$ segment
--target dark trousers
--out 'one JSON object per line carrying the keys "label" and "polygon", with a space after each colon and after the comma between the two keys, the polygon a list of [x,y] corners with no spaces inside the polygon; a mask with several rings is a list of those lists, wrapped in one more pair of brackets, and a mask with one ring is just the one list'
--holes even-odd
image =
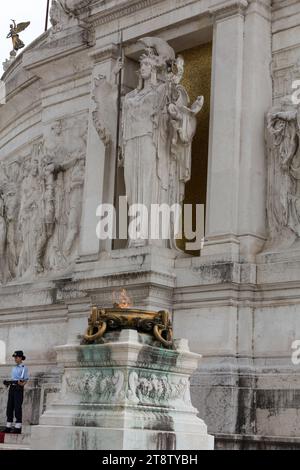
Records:
{"label": "dark trousers", "polygon": [[15,413],[16,422],[18,423],[22,423],[22,408],[24,392],[24,388],[22,386],[16,385],[11,385],[9,389],[7,408],[7,422],[13,422],[14,415]]}

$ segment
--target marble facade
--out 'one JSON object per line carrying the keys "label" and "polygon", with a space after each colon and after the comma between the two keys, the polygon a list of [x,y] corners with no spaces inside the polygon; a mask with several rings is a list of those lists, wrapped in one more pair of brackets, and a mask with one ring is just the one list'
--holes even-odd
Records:
{"label": "marble facade", "polygon": [[[204,357],[192,380],[192,400],[219,447],[226,448],[267,448],[298,447],[300,371],[292,361],[292,343],[300,338],[299,306],[300,290],[298,139],[297,107],[287,104],[294,80],[300,80],[300,3],[294,0],[85,0],[57,0],[52,3],[51,29],[39,37],[8,65],[2,78],[6,87],[6,103],[0,105],[0,340],[5,342],[8,360],[12,350],[22,348],[26,353],[33,377],[26,394],[26,424],[38,424],[40,413],[60,389],[63,371],[56,363],[55,347],[67,343],[76,345],[92,304],[111,306],[113,291],[125,287],[137,307],[156,310],[169,309],[173,314],[176,335],[189,339],[191,350]],[[104,127],[97,115],[97,80],[104,76],[112,85],[119,54],[118,44],[122,30],[125,57],[124,86],[126,93],[136,87],[137,61],[144,49],[135,43],[143,36],[161,37],[178,53],[213,42],[205,242],[200,256],[181,255],[165,247],[149,246],[115,250],[110,241],[99,241],[95,235],[97,206],[101,203],[113,203],[115,194],[114,129],[116,110],[112,105]],[[284,147],[276,143],[278,126],[288,131],[281,137]],[[5,378],[10,363],[0,367],[0,376]],[[5,402],[5,391],[0,384],[0,405]],[[291,154],[283,169],[286,147]],[[4,407],[0,406],[1,419],[4,423]]]}

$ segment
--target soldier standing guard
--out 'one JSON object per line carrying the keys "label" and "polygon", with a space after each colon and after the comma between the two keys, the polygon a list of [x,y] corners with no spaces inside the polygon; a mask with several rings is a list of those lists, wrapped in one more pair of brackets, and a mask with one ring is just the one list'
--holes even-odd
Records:
{"label": "soldier standing guard", "polygon": [[[22,428],[22,408],[24,392],[24,387],[29,379],[28,367],[24,365],[23,362],[26,358],[23,353],[23,351],[15,351],[12,357],[14,357],[16,365],[12,368],[11,379],[10,381],[4,381],[4,385],[9,387],[8,399],[7,408],[7,422],[6,427],[4,433],[10,433],[21,434]],[[16,420],[15,427],[13,428],[14,413]]]}

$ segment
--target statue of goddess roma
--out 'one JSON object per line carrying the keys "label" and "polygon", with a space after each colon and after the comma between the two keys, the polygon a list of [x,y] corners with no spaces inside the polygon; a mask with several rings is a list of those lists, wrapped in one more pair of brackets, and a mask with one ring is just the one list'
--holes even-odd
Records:
{"label": "statue of goddess roma", "polygon": [[147,208],[148,214],[140,213],[140,228],[134,236],[130,235],[129,247],[143,246],[150,244],[167,247],[176,247],[174,221],[170,223],[169,235],[167,240],[152,240],[147,236],[150,225],[151,206],[165,204],[171,207],[175,204],[182,204],[185,192],[185,185],[191,178],[191,144],[196,131],[197,122],[196,116],[203,107],[204,97],[198,97],[195,103],[189,108],[190,100],[184,87],[180,85],[184,69],[184,60],[180,57],[176,58],[174,50],[163,40],[158,38],[143,38],[141,41],[146,49],[140,60],[139,83],[137,88],[125,96],[122,113],[122,162],[124,166],[126,193],[128,200],[129,207],[133,205],[142,205]]}

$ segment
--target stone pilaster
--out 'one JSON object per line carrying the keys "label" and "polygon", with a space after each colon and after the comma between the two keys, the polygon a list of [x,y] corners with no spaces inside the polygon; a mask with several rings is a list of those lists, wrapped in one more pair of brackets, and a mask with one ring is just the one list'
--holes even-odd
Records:
{"label": "stone pilaster", "polygon": [[[95,80],[102,76],[110,80],[118,55],[118,47],[111,45],[103,48],[95,49],[91,54],[91,58],[94,60],[91,95],[89,109],[89,125],[87,149],[86,162],[86,168],[83,204],[83,212],[82,217],[79,260],[81,262],[93,260],[97,260],[101,247],[100,242],[96,235],[97,217],[96,218],[97,207],[102,203],[113,203],[114,197],[114,185],[115,165],[111,146],[100,139],[93,122],[93,113],[95,109],[95,104],[93,100],[93,91],[95,84]],[[102,248],[111,248],[104,245]]]}
{"label": "stone pilaster", "polygon": [[244,57],[245,11],[248,5],[247,0],[241,0],[219,5],[210,11],[214,18],[213,57],[213,67],[211,113],[208,185],[206,243],[203,251],[204,255],[221,255],[237,256],[239,251],[238,228],[239,167],[241,144],[241,124],[242,102],[243,69]]}
{"label": "stone pilaster", "polygon": [[265,136],[264,131],[265,115],[272,105],[271,54],[271,21],[270,0],[261,1],[252,0],[249,5],[245,19],[245,32],[242,100],[241,143],[241,151],[239,175],[239,187],[238,234],[240,242],[240,252],[242,259],[251,262],[255,261],[255,256],[263,247],[266,237],[266,176],[267,172],[266,163]]}

